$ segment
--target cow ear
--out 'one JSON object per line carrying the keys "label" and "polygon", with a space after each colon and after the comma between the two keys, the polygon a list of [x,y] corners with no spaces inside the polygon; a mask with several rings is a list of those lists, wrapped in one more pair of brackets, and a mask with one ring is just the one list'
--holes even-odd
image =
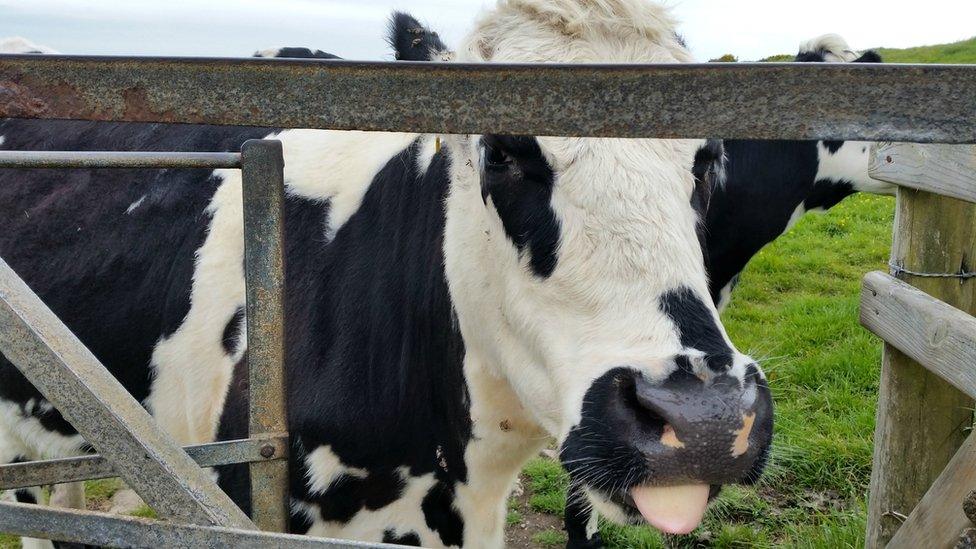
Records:
{"label": "cow ear", "polygon": [[858,58],[853,61],[855,63],[882,63],[883,61],[881,55],[874,51],[867,51]]}

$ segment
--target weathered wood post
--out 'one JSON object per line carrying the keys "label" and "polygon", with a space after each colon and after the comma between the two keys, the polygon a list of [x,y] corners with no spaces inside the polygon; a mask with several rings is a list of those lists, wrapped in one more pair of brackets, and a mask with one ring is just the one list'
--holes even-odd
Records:
{"label": "weathered wood post", "polygon": [[[884,548],[962,444],[973,424],[973,400],[890,345],[886,343],[883,357],[868,518],[866,548]],[[976,279],[962,275],[976,270],[976,204],[930,192],[899,187],[892,260],[896,277],[969,314],[976,313]],[[976,191],[976,147],[885,144],[878,147],[872,157],[872,175],[876,178],[916,188],[920,187],[970,199]],[[934,330],[930,344],[938,345],[939,330]]]}

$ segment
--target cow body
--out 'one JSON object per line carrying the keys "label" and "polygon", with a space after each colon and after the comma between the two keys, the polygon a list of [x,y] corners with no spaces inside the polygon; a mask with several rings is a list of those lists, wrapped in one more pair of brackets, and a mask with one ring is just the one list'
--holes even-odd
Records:
{"label": "cow body", "polygon": [[[705,219],[706,257],[712,298],[721,311],[727,306],[739,277],[749,260],[765,246],[786,232],[808,212],[824,212],[854,193],[893,194],[895,187],[871,178],[868,173],[870,143],[835,141],[779,141],[725,140],[726,178],[724,184],[715,186]],[[843,38],[836,35],[825,35],[802,43],[795,62],[848,62],[871,63],[882,62],[875,52],[861,54],[852,50]]]}
{"label": "cow body", "polygon": [[[700,512],[674,517],[667,498],[680,496],[701,512],[723,483],[755,481],[765,464],[772,430],[771,399],[759,366],[733,348],[710,301],[699,237],[704,181],[710,148],[701,140],[633,140],[403,134],[209,127],[4,121],[0,129],[8,149],[236,150],[246,138],[273,137],[282,141],[285,161],[286,319],[292,530],[317,535],[440,546],[501,546],[507,495],[523,463],[554,436],[574,486],[604,515],[621,522],[647,521],[668,532],[686,532],[700,521]],[[219,429],[221,439],[245,435],[244,292],[241,177],[239,171],[29,172],[6,170],[0,176],[4,257],[180,443],[209,441]],[[642,0],[508,0],[479,21],[457,59],[478,62],[690,62],[665,10]],[[15,459],[84,452],[84,445],[8,363],[0,363],[0,373],[13,389],[0,397],[10,413],[0,415],[0,445]],[[243,466],[222,468],[219,482],[246,509],[249,492]],[[54,451],[18,425],[45,421],[68,442]]]}

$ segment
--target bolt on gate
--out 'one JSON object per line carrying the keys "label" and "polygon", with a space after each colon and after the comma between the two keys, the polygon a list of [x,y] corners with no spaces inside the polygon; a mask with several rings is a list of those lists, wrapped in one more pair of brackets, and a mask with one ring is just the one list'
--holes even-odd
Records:
{"label": "bolt on gate", "polygon": [[[492,133],[596,137],[715,138],[891,141],[955,144],[976,144],[976,66],[841,64],[571,65],[482,65],[263,59],[183,59],[0,55],[0,118],[74,119],[100,121],[181,123],[452,134]],[[4,153],[0,167],[162,167],[240,167],[244,170],[248,335],[248,360],[251,371],[250,439],[180,449],[161,432],[150,417],[8,267],[0,262],[0,348],[55,405],[102,455],[0,467],[0,489],[120,475],[167,521],[156,521],[0,502],[0,532],[110,546],[366,547],[371,545],[255,531],[256,527],[284,531],[287,440],[283,393],[283,263],[281,241],[282,162],[279,144],[251,141],[240,154],[92,153]],[[920,333],[925,312],[946,320],[937,331],[940,345],[949,340],[956,345],[925,364],[976,397],[975,320],[880,274],[867,277],[863,323],[896,343],[904,340],[888,335],[869,318],[874,297],[892,307],[914,295],[912,325]],[[218,489],[200,467],[250,461],[255,502],[253,523]],[[974,489],[972,438],[932,488],[948,507],[963,510],[960,488]],[[976,199],[976,181],[955,179],[937,191],[960,198]],[[900,532],[945,527],[913,518]],[[912,187],[936,188],[914,179],[894,182]],[[889,476],[908,476],[910,467],[891,468]],[[888,539],[871,535],[869,546],[883,546]],[[876,315],[883,320],[900,318],[896,312]],[[890,463],[876,458],[876,472]],[[881,402],[903,399],[884,393]],[[925,164],[923,174],[941,167]],[[913,356],[912,342],[901,350]],[[942,469],[946,460],[925,467]]]}

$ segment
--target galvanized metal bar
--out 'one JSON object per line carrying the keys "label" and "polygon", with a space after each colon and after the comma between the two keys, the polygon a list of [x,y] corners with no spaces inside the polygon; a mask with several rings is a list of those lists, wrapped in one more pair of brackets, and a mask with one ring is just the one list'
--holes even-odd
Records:
{"label": "galvanized metal bar", "polygon": [[120,476],[151,506],[162,516],[194,523],[253,528],[253,524],[200,467],[160,429],[154,420],[8,265],[0,259],[0,350],[24,375],[64,416],[102,456],[112,460]]}
{"label": "galvanized metal bar", "polygon": [[235,549],[336,549],[393,549],[401,546],[326,539],[307,536],[280,534],[215,527],[204,527],[97,513],[46,507],[36,505],[0,502],[0,531],[27,537],[49,539],[99,546],[126,548],[176,548],[231,547]]}
{"label": "galvanized metal bar", "polygon": [[[247,306],[247,361],[249,376],[249,431],[253,437],[258,433],[287,433],[287,426],[284,363],[285,358],[284,271],[283,223],[284,191],[282,144],[272,140],[249,140],[242,146],[242,177],[244,209],[245,267]],[[251,463],[250,470],[253,521],[263,530],[286,532],[288,522],[288,461]]]}
{"label": "galvanized metal bar", "polygon": [[0,117],[186,123],[467,134],[491,133],[609,137],[796,139],[846,139],[957,143],[976,143],[976,66],[806,63],[799,64],[611,65],[518,65],[255,59],[184,59],[39,56],[0,56]]}
{"label": "galvanized metal bar", "polygon": [[205,152],[116,152],[112,151],[98,152],[25,151],[0,151],[0,168],[179,168],[202,168],[206,169],[235,168],[240,167],[240,153]]}
{"label": "galvanized metal bar", "polygon": [[[77,457],[0,465],[0,491],[28,487],[116,477],[120,475],[112,463],[99,455],[88,455]],[[286,458],[288,454],[287,436],[270,436],[184,447],[188,455],[201,467],[211,467],[241,463],[259,462]]]}

